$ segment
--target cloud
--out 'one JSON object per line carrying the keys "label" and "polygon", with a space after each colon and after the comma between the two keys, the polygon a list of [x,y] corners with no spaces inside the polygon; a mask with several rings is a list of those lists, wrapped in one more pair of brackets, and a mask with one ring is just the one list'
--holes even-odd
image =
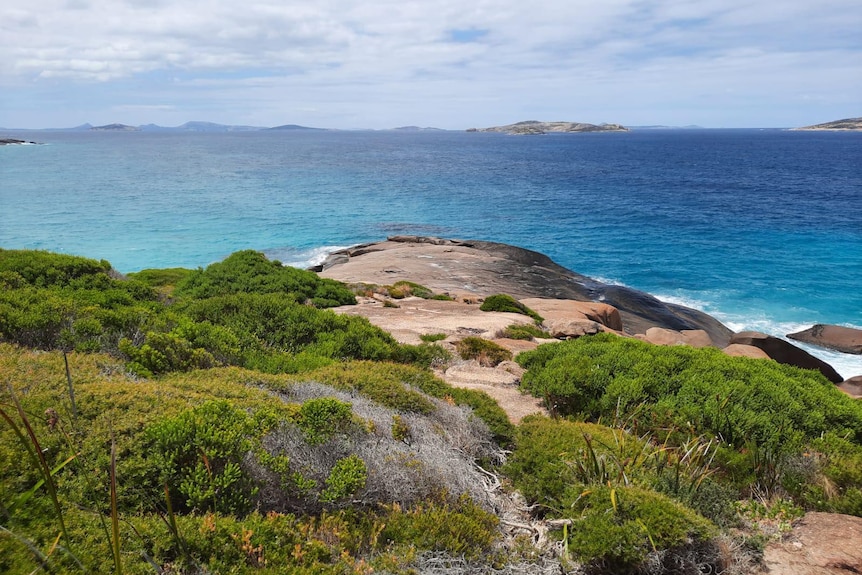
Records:
{"label": "cloud", "polygon": [[[725,105],[727,121],[740,121],[738,98],[720,99],[718,91],[731,86],[737,94],[774,102],[773,113],[798,114],[802,92],[809,96],[808,105],[849,110],[846,93],[862,94],[862,7],[857,0],[786,0],[781,6],[737,0],[665,0],[648,3],[637,0],[540,0],[528,3],[511,0],[479,0],[466,6],[461,0],[276,1],[193,0],[9,0],[0,9],[0,86],[11,103],[52,87],[71,86],[90,92],[93,106],[104,99],[103,110],[156,114],[157,118],[207,109],[212,102],[220,103],[224,122],[257,117],[264,123],[278,123],[294,112],[311,120],[362,122],[363,117],[391,124],[446,120],[450,123],[513,120],[526,110],[590,122],[580,111],[625,110],[628,117],[605,117],[609,121],[656,123],[647,119],[651,108],[671,117],[661,100],[676,102],[677,108],[719,117]],[[0,111],[0,124],[10,124],[6,113],[24,116],[24,110]],[[252,112],[241,107],[242,94],[260,108]],[[167,108],[122,108],[137,104]],[[343,111],[352,104],[355,114]]]}

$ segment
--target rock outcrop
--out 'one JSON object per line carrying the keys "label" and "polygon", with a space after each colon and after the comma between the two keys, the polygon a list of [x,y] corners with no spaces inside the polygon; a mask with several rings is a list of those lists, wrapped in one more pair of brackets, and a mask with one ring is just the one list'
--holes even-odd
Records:
{"label": "rock outcrop", "polygon": [[858,376],[852,377],[837,385],[837,387],[852,397],[857,398],[862,398],[862,375]]}
{"label": "rock outcrop", "polygon": [[791,532],[780,540],[767,545],[764,553],[765,575],[857,575],[862,573],[862,518],[853,516],[818,512],[809,512],[800,520],[794,523]]}
{"label": "rock outcrop", "polygon": [[850,354],[862,354],[862,330],[834,325],[817,324],[808,329],[787,335],[790,339]]}
{"label": "rock outcrop", "polygon": [[722,350],[727,355],[733,357],[746,357],[754,359],[771,359],[769,355],[761,349],[755,346],[739,344],[730,344]]}
{"label": "rock outcrop", "polygon": [[514,135],[540,135],[550,133],[602,132],[626,132],[630,130],[618,124],[594,124],[574,122],[554,122],[524,121],[513,124],[479,129],[474,128],[469,130],[471,132],[492,132],[509,134]]}
{"label": "rock outcrop", "polygon": [[764,351],[770,358],[778,362],[806,369],[814,369],[819,371],[828,379],[834,383],[841,383],[845,380],[828,364],[786,341],[779,338],[758,332],[747,331],[733,335],[730,340],[730,344],[739,344],[757,347]]}
{"label": "rock outcrop", "polygon": [[5,145],[18,145],[33,144],[37,144],[36,142],[10,138],[4,138],[0,140],[0,146]]}
{"label": "rock outcrop", "polygon": [[676,330],[704,330],[716,347],[726,347],[733,332],[714,318],[697,310],[661,301],[649,294],[628,287],[605,284],[562,267],[541,253],[505,244],[482,241],[466,241],[416,236],[395,236],[383,242],[362,245],[337,252],[316,269],[322,276],[349,282],[362,282],[390,285],[400,280],[407,280],[422,284],[436,291],[456,295],[465,293],[480,296],[506,293],[518,299],[533,298],[562,299],[606,304],[619,310],[622,332],[631,335],[646,332],[651,326]]}
{"label": "rock outcrop", "polygon": [[687,330],[677,331],[669,329],[656,327],[652,327],[647,330],[645,334],[637,334],[635,337],[651,344],[668,346],[677,345],[685,345],[698,348],[714,346],[712,341],[707,333],[703,330]]}
{"label": "rock outcrop", "polygon": [[544,324],[554,337],[561,338],[578,337],[587,333],[596,333],[600,331],[609,331],[622,332],[622,321],[619,311],[614,307],[604,303],[594,302],[586,302],[560,299],[526,298],[519,301],[536,312],[544,318]]}

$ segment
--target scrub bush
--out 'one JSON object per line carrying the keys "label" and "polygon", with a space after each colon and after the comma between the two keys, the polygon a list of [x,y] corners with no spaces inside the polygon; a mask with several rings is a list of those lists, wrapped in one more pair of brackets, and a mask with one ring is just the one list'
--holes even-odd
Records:
{"label": "scrub bush", "polygon": [[538,313],[516,300],[512,296],[505,294],[498,294],[487,297],[480,306],[480,310],[485,311],[492,311],[518,313],[532,317],[537,324],[542,323],[543,319]]}
{"label": "scrub bush", "polygon": [[512,353],[498,344],[482,338],[473,336],[470,336],[456,342],[455,347],[462,359],[476,359],[482,367],[493,367],[504,361],[512,360]]}
{"label": "scrub bush", "polygon": [[309,302],[318,308],[355,304],[355,296],[345,285],[334,280],[323,278],[312,272],[286,266],[275,260],[268,260],[262,253],[250,250],[236,252],[221,262],[214,263],[203,269],[195,270],[179,282],[174,292],[177,297],[200,299],[241,293],[254,294],[266,294],[273,293],[292,294],[296,300],[302,303]]}
{"label": "scrub bush", "polygon": [[508,326],[497,334],[497,337],[504,338],[522,340],[531,340],[534,338],[546,338],[544,339],[550,338],[549,333],[536,326],[527,324],[513,324]]}

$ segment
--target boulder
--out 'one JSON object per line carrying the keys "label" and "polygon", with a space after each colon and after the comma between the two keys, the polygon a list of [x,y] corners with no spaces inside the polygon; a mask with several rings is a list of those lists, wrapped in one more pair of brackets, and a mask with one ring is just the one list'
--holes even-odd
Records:
{"label": "boulder", "polygon": [[579,301],[563,299],[533,298],[524,298],[520,302],[535,311],[545,319],[545,323],[558,321],[581,320],[590,320],[598,323],[614,331],[622,331],[622,321],[619,311],[612,306],[604,303]]}
{"label": "boulder", "polygon": [[545,322],[549,334],[556,339],[572,339],[588,335],[593,335],[606,330],[597,322],[586,320],[555,320],[557,321]]}
{"label": "boulder", "polygon": [[763,556],[763,569],[759,571],[768,575],[849,575],[862,573],[862,518],[853,516],[818,512],[807,512],[803,518],[793,523],[791,531],[780,538],[775,538],[766,545]]}
{"label": "boulder", "polygon": [[837,385],[837,387],[852,397],[857,398],[862,398],[862,375],[858,376],[852,377]]}
{"label": "boulder", "polygon": [[791,365],[802,368],[818,370],[828,379],[834,383],[840,383],[845,380],[828,364],[805,351],[782,339],[758,332],[748,331],[737,333],[731,337],[730,344],[739,344],[757,347],[764,351],[770,358],[780,363]]}
{"label": "boulder", "polygon": [[693,347],[708,347],[713,345],[712,341],[708,334],[703,330],[687,330],[677,331],[664,328],[652,327],[647,330],[645,334],[641,334],[634,336],[637,338],[655,345],[687,345]]}
{"label": "boulder", "polygon": [[771,359],[769,355],[760,348],[748,345],[738,344],[730,344],[722,350],[727,355],[733,357],[746,357],[756,359]]}
{"label": "boulder", "polygon": [[862,330],[834,325],[817,324],[808,329],[787,335],[790,339],[850,354],[862,354]]}

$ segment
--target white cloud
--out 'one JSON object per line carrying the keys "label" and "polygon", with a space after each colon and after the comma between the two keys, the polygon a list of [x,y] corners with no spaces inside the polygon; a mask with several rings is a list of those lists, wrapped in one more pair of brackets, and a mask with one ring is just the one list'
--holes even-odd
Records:
{"label": "white cloud", "polygon": [[[68,112],[93,113],[101,100],[105,112],[125,111],[145,122],[219,108],[221,121],[232,122],[252,115],[265,125],[290,120],[293,113],[313,121],[345,121],[375,127],[426,121],[452,127],[519,119],[516,115],[534,110],[530,118],[553,112],[558,119],[600,120],[579,115],[588,111],[610,121],[653,123],[663,121],[701,122],[697,117],[683,118],[662,102],[676,102],[676,109],[709,117],[724,117],[732,123],[749,121],[737,108],[742,97],[773,102],[771,113],[782,126],[807,109],[851,110],[845,93],[862,94],[862,7],[857,0],[788,0],[780,6],[737,0],[665,0],[648,3],[637,0],[540,0],[528,3],[511,0],[482,0],[466,5],[462,1],[336,0],[307,1],[153,0],[7,0],[0,10],[0,86],[9,105],[0,106],[0,126],[13,124],[35,104],[28,95],[68,86],[92,94],[89,103]],[[481,30],[473,41],[453,41],[453,31]],[[170,108],[121,108],[131,101]],[[736,99],[718,97],[728,87],[734,88]],[[252,113],[242,108],[243,98],[258,107]],[[788,121],[781,122],[781,110],[787,110]],[[381,124],[362,124],[364,117]],[[650,109],[661,115],[649,120]]]}

